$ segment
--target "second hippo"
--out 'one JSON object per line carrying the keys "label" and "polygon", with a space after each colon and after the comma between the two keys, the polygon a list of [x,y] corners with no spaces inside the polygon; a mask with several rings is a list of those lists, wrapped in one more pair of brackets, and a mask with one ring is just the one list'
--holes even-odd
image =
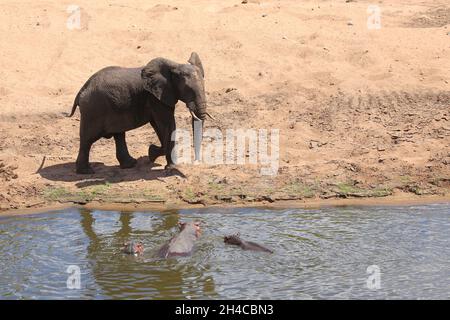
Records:
{"label": "second hippo", "polygon": [[273,251],[256,243],[249,241],[245,241],[241,239],[239,234],[234,234],[236,235],[225,236],[224,238],[224,242],[228,244],[240,246],[243,250],[247,250],[260,251],[264,252],[273,253]]}
{"label": "second hippo", "polygon": [[143,254],[144,250],[144,247],[142,242],[131,241],[129,242],[124,243],[122,250],[123,253],[135,255],[139,255]]}
{"label": "second hippo", "polygon": [[187,256],[191,254],[194,246],[195,241],[200,237],[201,231],[200,226],[200,222],[196,221],[195,222],[179,223],[180,233],[175,236],[167,243],[160,248],[158,252],[158,256],[162,258],[166,258],[176,256]]}

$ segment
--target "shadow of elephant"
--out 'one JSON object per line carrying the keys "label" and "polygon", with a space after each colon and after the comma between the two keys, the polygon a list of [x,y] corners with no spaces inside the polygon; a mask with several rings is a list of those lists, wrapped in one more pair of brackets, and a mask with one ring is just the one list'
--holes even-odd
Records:
{"label": "shadow of elephant", "polygon": [[[161,165],[153,163],[149,163],[148,157],[141,157],[137,160],[137,164],[135,167],[128,169],[122,169],[117,165],[108,166],[103,163],[97,162],[92,163],[93,168],[95,168],[95,173],[87,175],[76,174],[75,171],[76,166],[74,162],[63,163],[47,166],[43,165],[37,172],[41,177],[52,181],[75,182],[77,187],[81,188],[94,185],[104,184],[105,182],[114,183],[130,181],[145,180],[154,180],[165,177],[172,176],[179,176],[183,178],[187,177],[177,169],[173,168],[169,170],[165,170]],[[152,169],[156,167],[161,167],[161,169]]]}

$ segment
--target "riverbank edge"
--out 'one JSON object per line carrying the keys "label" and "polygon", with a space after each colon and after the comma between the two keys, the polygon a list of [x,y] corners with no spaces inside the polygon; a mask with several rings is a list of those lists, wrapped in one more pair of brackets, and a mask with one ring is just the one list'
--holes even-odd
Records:
{"label": "riverbank edge", "polygon": [[272,202],[267,201],[239,202],[232,203],[222,202],[209,205],[195,204],[190,204],[185,202],[169,203],[155,203],[151,202],[139,203],[122,203],[94,201],[85,204],[67,203],[51,204],[38,207],[18,209],[13,209],[0,212],[0,217],[28,215],[45,213],[73,208],[92,210],[117,211],[150,211],[167,212],[175,210],[183,210],[207,208],[246,208],[250,207],[270,209],[287,209],[291,208],[310,209],[317,209],[327,207],[344,207],[349,206],[356,207],[361,206],[365,207],[370,206],[397,206],[420,205],[446,203],[450,203],[450,194],[440,195],[413,195],[410,193],[399,193],[397,194],[375,198],[364,197],[360,198],[346,198],[324,199],[319,198],[300,200],[279,200]]}

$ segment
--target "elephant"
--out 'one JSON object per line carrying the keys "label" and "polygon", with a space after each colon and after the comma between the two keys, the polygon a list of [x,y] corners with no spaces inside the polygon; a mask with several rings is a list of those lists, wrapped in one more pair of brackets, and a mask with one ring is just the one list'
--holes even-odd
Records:
{"label": "elephant", "polygon": [[73,116],[78,105],[80,110],[80,143],[78,156],[76,162],[76,174],[89,174],[94,173],[89,163],[89,155],[92,144],[101,138],[109,138],[114,137],[116,149],[116,156],[121,168],[133,168],[138,161],[129,154],[125,138],[126,131],[140,127],[148,123],[153,127],[160,142],[160,147],[150,143],[148,151],[149,161],[153,162],[160,156],[165,155],[167,164],[164,169],[171,169],[175,167],[171,154],[174,144],[171,138],[172,134],[176,128],[174,113],[176,103],[180,100],[185,103],[192,116],[192,125],[194,129],[194,121],[200,121],[203,127],[203,122],[207,116],[211,117],[206,109],[206,97],[204,83],[204,70],[200,59],[197,53],[193,52],[190,57],[187,64],[180,64],[164,58],[159,57],[152,60],[145,66],[136,68],[127,68],[112,66],[102,69],[91,76],[77,94],[69,117]]}

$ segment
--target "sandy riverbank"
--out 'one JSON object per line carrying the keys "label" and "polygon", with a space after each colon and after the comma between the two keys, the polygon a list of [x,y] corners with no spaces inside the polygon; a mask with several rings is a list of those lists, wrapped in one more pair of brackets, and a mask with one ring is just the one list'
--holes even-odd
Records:
{"label": "sandy riverbank", "polygon": [[[81,11],[81,29],[69,30],[66,26],[69,3],[56,1],[20,2],[7,1],[0,10],[0,211],[37,209],[78,204],[129,207],[181,208],[195,206],[228,206],[302,204],[380,203],[401,195],[413,199],[448,199],[450,191],[450,7],[447,1],[384,1],[380,3],[382,28],[370,31],[367,27],[369,1],[247,1],[189,1],[117,1],[113,3],[102,1],[78,1]],[[153,167],[146,157],[148,145],[157,141],[152,128],[146,126],[128,133],[127,138],[131,154],[139,160],[136,168],[121,171],[115,158],[113,141],[104,139],[95,144],[91,156],[96,174],[89,176],[75,175],[74,164],[77,155],[79,114],[72,118],[65,117],[80,87],[92,73],[108,65],[139,66],[160,55],[183,63],[193,51],[198,51],[205,67],[210,112],[217,118],[216,122],[208,121],[205,127],[223,130],[231,128],[280,129],[280,158],[278,174],[273,177],[261,175],[257,165],[183,165],[179,168],[182,175],[168,175],[162,170],[165,163],[161,157]],[[181,102],[176,111],[177,127],[189,129],[189,113]]]}
{"label": "sandy riverbank", "polygon": [[[280,201],[269,203],[265,201],[254,203],[243,203],[221,204],[208,206],[208,208],[215,208],[219,211],[223,208],[243,208],[248,207],[279,210],[292,208],[299,209],[316,209],[328,207],[361,207],[374,206],[378,207],[383,206],[414,206],[450,203],[450,196],[439,196],[433,195],[421,196],[417,196],[406,193],[399,194],[373,199],[361,198],[339,199],[311,199],[300,201],[296,200]],[[3,212],[2,216],[10,216],[38,214],[53,212],[57,213],[71,208],[108,211],[135,212],[135,211],[170,212],[177,210],[192,210],[205,208],[205,206],[198,204],[179,203],[168,206],[164,204],[151,203],[129,204],[95,202],[91,202],[84,205],[55,204],[36,208],[14,209]]]}

